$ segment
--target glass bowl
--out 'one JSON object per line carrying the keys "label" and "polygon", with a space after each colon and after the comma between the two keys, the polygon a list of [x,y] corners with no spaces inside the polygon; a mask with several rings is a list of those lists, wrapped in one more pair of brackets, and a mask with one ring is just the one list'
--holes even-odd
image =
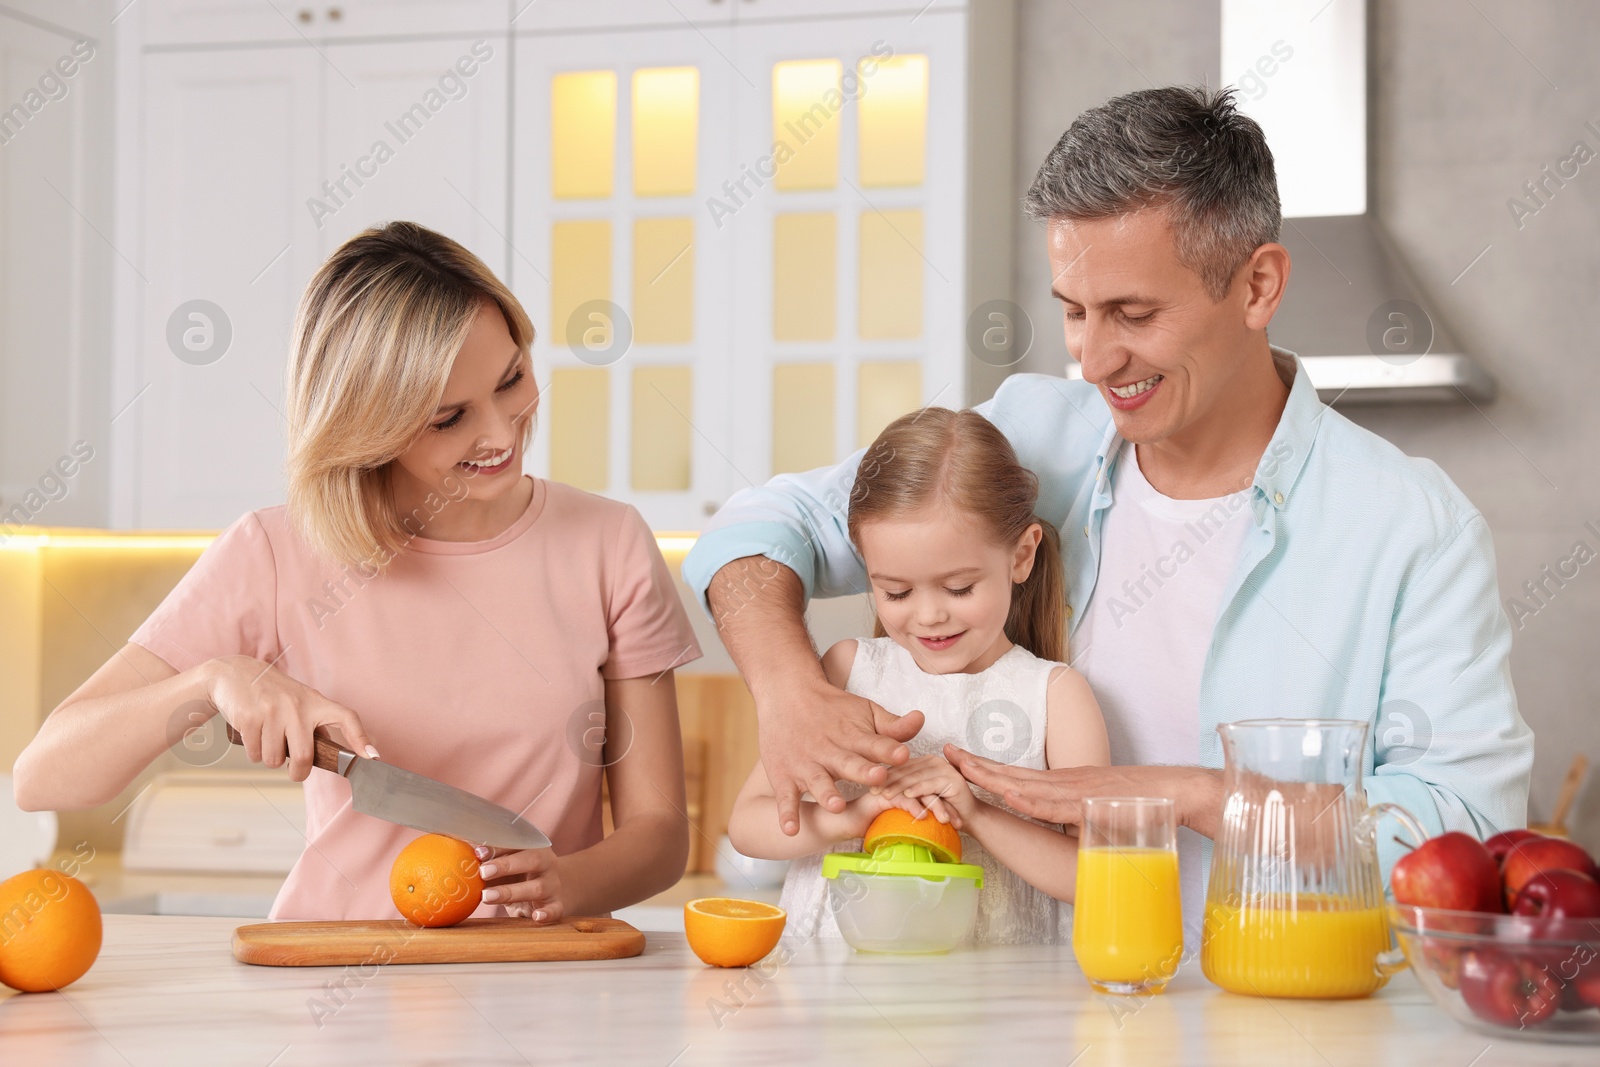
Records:
{"label": "glass bowl", "polygon": [[1396,937],[1419,981],[1438,1005],[1459,1022],[1475,1030],[1500,1036],[1557,1042],[1600,1044],[1600,919],[1551,919],[1395,905],[1391,905],[1391,920]]}

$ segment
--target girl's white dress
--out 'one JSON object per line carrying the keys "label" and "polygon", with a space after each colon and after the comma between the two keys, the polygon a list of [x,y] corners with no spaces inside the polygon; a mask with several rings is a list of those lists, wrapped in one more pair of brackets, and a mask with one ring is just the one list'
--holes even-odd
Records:
{"label": "girl's white dress", "polygon": [[[1046,693],[1052,669],[1061,664],[1039,658],[1017,645],[980,673],[930,674],[918,667],[909,652],[890,638],[859,639],[846,690],[874,701],[896,715],[920,709],[926,717],[925,727],[908,743],[913,758],[942,753],[946,742],[1017,767],[1045,768]],[[1038,890],[992,858],[977,840],[962,832],[963,862],[983,866],[984,876],[973,938],[982,943],[1070,943],[1071,907]],[[788,912],[788,930],[799,937],[841,938],[835,917],[828,905],[828,881],[821,874],[822,853],[793,861],[779,903]],[[1013,812],[1000,798],[974,784],[973,793],[982,800]],[[839,782],[840,793],[849,801],[867,790],[855,783]],[[860,838],[835,845],[830,851],[861,851]]]}

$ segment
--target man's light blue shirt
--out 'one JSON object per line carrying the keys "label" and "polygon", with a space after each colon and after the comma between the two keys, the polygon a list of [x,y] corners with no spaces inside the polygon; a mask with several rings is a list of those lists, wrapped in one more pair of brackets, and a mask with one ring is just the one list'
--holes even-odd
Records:
{"label": "man's light blue shirt", "polygon": [[[1268,717],[1355,719],[1371,723],[1364,765],[1367,798],[1400,804],[1432,835],[1456,828],[1484,837],[1525,823],[1534,738],[1518,711],[1509,671],[1511,629],[1500,607],[1491,537],[1482,516],[1434,462],[1411,457],[1322,403],[1297,357],[1274,349],[1281,374],[1293,375],[1289,398],[1250,488],[1252,526],[1221,603],[1200,681],[1200,761],[1210,768],[1224,765],[1217,723]],[[1015,374],[979,410],[1007,435],[1022,463],[1039,477],[1038,515],[1060,529],[1073,631],[1095,589],[1104,516],[1113,502],[1119,465],[1132,457],[1097,389],[1088,383],[1035,374]],[[795,570],[809,599],[867,591],[863,562],[847,536],[847,502],[863,449],[834,467],[781,476],[735,494],[710,522],[683,563],[682,575],[709,614],[706,591],[714,573],[733,559],[763,554]],[[1399,854],[1391,833],[1380,840],[1385,871]],[[1150,649],[1152,669],[1160,669],[1160,649]]]}

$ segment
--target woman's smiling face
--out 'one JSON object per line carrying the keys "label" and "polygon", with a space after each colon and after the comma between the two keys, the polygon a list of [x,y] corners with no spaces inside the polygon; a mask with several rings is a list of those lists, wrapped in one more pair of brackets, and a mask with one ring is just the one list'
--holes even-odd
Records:
{"label": "woman's smiling face", "polygon": [[450,369],[442,404],[413,444],[396,459],[398,481],[414,483],[409,487],[435,491],[455,499],[487,503],[501,500],[514,490],[522,477],[524,431],[536,408],[539,393],[532,378],[530,357],[518,348],[497,305],[484,298],[472,326]]}
{"label": "woman's smiling face", "polygon": [[1011,606],[1013,585],[1029,575],[1043,530],[1037,523],[1029,526],[1015,546],[998,545],[980,523],[945,505],[894,518],[863,523],[857,534],[872,586],[874,607],[886,633],[909,652],[923,671],[940,674],[982,671],[1010,647],[1003,630]]}

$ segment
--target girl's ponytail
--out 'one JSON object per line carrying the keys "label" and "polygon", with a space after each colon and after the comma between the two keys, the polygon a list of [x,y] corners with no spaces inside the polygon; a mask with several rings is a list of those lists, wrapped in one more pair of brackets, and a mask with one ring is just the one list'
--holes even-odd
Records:
{"label": "girl's ponytail", "polygon": [[1013,587],[1012,603],[1005,626],[1006,635],[1013,642],[1042,659],[1061,662],[1066,660],[1066,592],[1059,534],[1054,524],[1034,516],[1044,532],[1036,551],[1032,569],[1027,578]]}

